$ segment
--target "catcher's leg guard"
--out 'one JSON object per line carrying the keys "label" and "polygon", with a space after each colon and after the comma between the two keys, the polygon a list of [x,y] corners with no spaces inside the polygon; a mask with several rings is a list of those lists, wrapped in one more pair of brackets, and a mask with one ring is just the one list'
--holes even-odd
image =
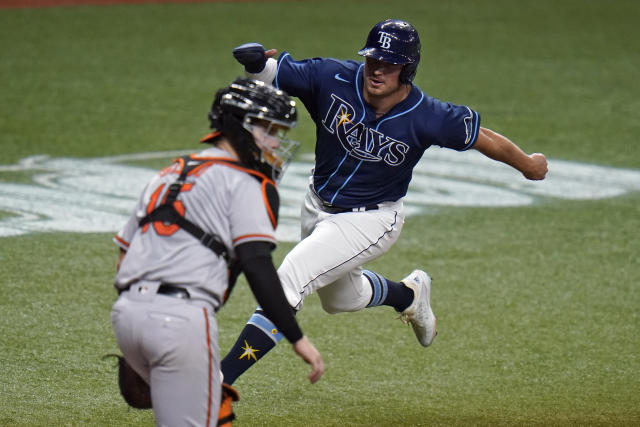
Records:
{"label": "catcher's leg guard", "polygon": [[222,387],[222,397],[219,411],[217,427],[232,427],[232,422],[235,418],[232,408],[232,402],[239,401],[239,395],[237,391],[231,386],[223,382]]}

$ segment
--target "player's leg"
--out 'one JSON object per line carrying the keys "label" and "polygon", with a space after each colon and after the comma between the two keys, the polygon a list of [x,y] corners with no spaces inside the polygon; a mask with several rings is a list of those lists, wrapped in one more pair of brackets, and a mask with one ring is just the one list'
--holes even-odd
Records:
{"label": "player's leg", "polygon": [[[277,345],[282,337],[273,323],[269,320],[259,306],[252,315],[238,337],[234,345],[221,362],[221,369],[225,383],[232,385],[236,379]],[[301,230],[302,244],[313,231],[317,223],[328,215],[323,213],[312,200],[311,191],[306,196],[301,209]],[[282,281],[283,270],[281,265],[278,273]]]}
{"label": "player's leg", "polygon": [[[431,279],[424,271],[415,270],[400,282],[394,282],[372,271],[364,270],[361,275],[357,269],[329,285],[318,290],[323,309],[329,313],[357,311],[365,307],[373,307],[383,305],[390,306],[400,313],[403,322],[410,323],[420,344],[426,347],[430,345],[437,335],[436,324],[436,318],[431,308],[430,301]],[[365,294],[369,289],[371,296],[369,302],[364,306],[359,296]]]}
{"label": "player's leg", "polygon": [[[437,334],[436,327],[436,319],[430,305],[431,278],[423,271],[417,269],[398,283],[372,271],[362,270],[361,265],[378,257],[387,252],[399,236],[402,226],[402,221],[397,225],[380,228],[389,212],[398,212],[402,218],[402,203],[397,203],[372,213],[340,214],[318,224],[314,234],[325,228],[329,239],[336,242],[336,249],[340,255],[340,249],[343,245],[355,255],[334,271],[329,270],[326,274],[314,275],[315,280],[300,288],[284,287],[291,304],[296,294],[303,296],[317,289],[324,310],[330,313],[357,311],[363,308],[384,305],[393,307],[400,315],[405,323],[410,323],[421,345],[426,346],[430,345]],[[354,250],[358,247],[357,233],[363,234],[370,238],[378,236],[375,244],[358,253]],[[296,266],[304,262],[305,257],[292,258],[292,265],[284,271],[292,274],[296,272]],[[283,285],[304,283],[296,276],[294,280],[283,280]],[[338,222],[340,232],[331,229],[331,222]],[[346,241],[342,235],[350,236]],[[326,235],[323,239],[314,239],[327,241]],[[343,268],[348,270],[345,274]]]}
{"label": "player's leg", "polygon": [[[401,282],[394,282],[374,272],[358,268],[353,270],[347,275],[329,285],[318,290],[324,311],[332,314],[344,312],[358,311],[365,307],[390,306],[400,313],[407,309],[414,300],[414,292]],[[369,296],[362,300],[361,295]]]}
{"label": "player's leg", "polygon": [[[332,287],[335,282],[343,280],[350,282],[361,276],[361,266],[385,254],[400,236],[404,220],[402,202],[384,204],[379,210],[362,212],[344,213],[329,216],[318,222],[312,234],[296,246],[285,258],[279,270],[279,274],[289,303],[296,308],[301,308],[305,296],[317,291],[321,295],[325,287]],[[343,294],[343,305],[335,311],[356,311],[366,307],[372,297],[372,289],[370,285],[364,286],[363,280],[357,279],[350,293]]]}
{"label": "player's leg", "polygon": [[[310,191],[306,196],[301,213],[301,227],[302,241],[288,253],[278,271],[285,294],[291,306],[300,309],[305,296],[327,285],[355,269],[359,269],[362,264],[384,253],[397,239],[403,224],[402,203],[393,204],[380,211],[332,215],[323,211]],[[258,308],[251,317],[232,348],[222,361],[221,366],[225,382],[232,385],[239,376],[260,360],[280,341],[281,337],[273,323]],[[371,289],[367,288],[362,295],[357,295],[354,303],[366,305],[371,298]]]}
{"label": "player's leg", "polygon": [[219,407],[221,398],[221,384],[219,372],[219,353],[217,344],[218,332],[216,320],[209,308],[190,302],[179,301],[175,298],[158,295],[158,299],[163,298],[169,302],[161,307],[154,303],[154,310],[149,312],[143,345],[143,351],[151,356],[149,361],[151,366],[151,394],[156,425],[161,426],[196,425],[213,426],[217,424]]}
{"label": "player's leg", "polygon": [[414,291],[402,282],[395,282],[375,272],[368,270],[363,270],[363,274],[362,278],[366,280],[366,284],[372,288],[373,293],[370,301],[367,307],[386,306],[390,306],[400,313],[407,309],[415,299]]}
{"label": "player's leg", "polygon": [[138,303],[129,300],[127,296],[128,291],[115,302],[111,314],[111,319],[116,340],[127,362],[143,379],[148,385],[150,381],[150,375],[149,364],[144,355],[139,352],[139,343],[137,337],[137,326],[140,322],[140,318],[144,318],[145,314]]}
{"label": "player's leg", "polygon": [[392,281],[378,274],[362,269],[362,265],[383,255],[388,251],[399,237],[404,221],[404,211],[402,202],[382,204],[380,210],[336,215],[318,226],[327,228],[325,240],[336,242],[336,249],[343,247],[346,253],[338,255],[346,260],[338,267],[318,275],[316,279],[305,288],[296,291],[303,293],[317,289],[324,310],[330,313],[358,311],[366,307],[381,305],[390,305],[400,312],[410,305],[413,299],[413,292],[401,283]]}
{"label": "player's leg", "polygon": [[221,363],[221,370],[223,374],[223,381],[231,386],[236,380],[236,379],[257,362],[281,341],[283,335],[279,332],[274,324],[269,320],[259,306],[248,321],[232,348],[223,359]]}

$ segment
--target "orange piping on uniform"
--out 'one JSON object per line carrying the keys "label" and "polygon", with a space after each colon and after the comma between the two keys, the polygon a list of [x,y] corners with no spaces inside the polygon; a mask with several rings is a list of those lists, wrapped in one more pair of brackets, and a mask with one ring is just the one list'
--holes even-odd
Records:
{"label": "orange piping on uniform", "polygon": [[267,238],[271,240],[275,240],[275,238],[273,235],[261,234],[249,234],[245,235],[239,236],[233,240],[234,243],[240,240],[257,237],[263,238]]}
{"label": "orange piping on uniform", "polygon": [[265,180],[264,180],[261,187],[263,198],[264,203],[271,222],[274,229],[276,229],[277,225],[277,220],[274,213],[271,208],[267,195],[266,186],[269,181]]}
{"label": "orange piping on uniform", "polygon": [[121,238],[117,235],[115,235],[114,238],[116,241],[120,243],[128,249],[130,245],[130,244]]}
{"label": "orange piping on uniform", "polygon": [[219,131],[214,131],[204,137],[200,140],[201,143],[209,141],[221,135],[221,132]]}
{"label": "orange piping on uniform", "polygon": [[210,425],[211,414],[212,404],[212,355],[211,346],[210,329],[208,316],[207,309],[203,307],[204,316],[205,318],[206,332],[208,355],[208,396],[207,411],[206,426]]}

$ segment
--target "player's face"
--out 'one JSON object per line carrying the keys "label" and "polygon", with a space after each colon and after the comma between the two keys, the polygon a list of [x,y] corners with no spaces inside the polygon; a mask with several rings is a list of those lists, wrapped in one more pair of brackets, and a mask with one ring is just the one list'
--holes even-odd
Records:
{"label": "player's face", "polygon": [[365,58],[364,77],[364,88],[370,97],[383,97],[391,95],[398,91],[402,87],[399,78],[403,65],[393,64],[367,57]]}
{"label": "player's face", "polygon": [[282,174],[293,157],[294,154],[300,144],[296,141],[286,138],[286,134],[290,129],[291,122],[283,122],[273,119],[264,119],[252,114],[247,114],[243,122],[243,127],[252,135],[254,142],[260,151],[260,161],[271,166],[274,180],[278,181]]}
{"label": "player's face", "polygon": [[255,120],[252,129],[252,133],[255,143],[261,150],[263,159],[268,163],[277,168],[281,168],[283,164],[283,160],[280,156],[278,149],[280,147],[280,143],[284,138],[289,128],[278,124],[263,120]]}
{"label": "player's face", "polygon": [[274,123],[270,123],[269,121],[257,120],[255,124],[252,128],[252,134],[257,145],[262,148],[271,149],[279,148],[281,138],[282,140],[289,129],[287,127]]}

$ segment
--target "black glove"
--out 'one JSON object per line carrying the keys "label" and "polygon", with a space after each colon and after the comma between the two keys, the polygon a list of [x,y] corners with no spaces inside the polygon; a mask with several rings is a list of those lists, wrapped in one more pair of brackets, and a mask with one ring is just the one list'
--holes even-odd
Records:
{"label": "black glove", "polygon": [[122,356],[111,354],[103,357],[103,359],[110,357],[116,357],[118,360],[118,366],[119,370],[118,377],[118,382],[121,394],[126,402],[132,407],[138,409],[151,409],[152,405],[149,385],[136,373]]}
{"label": "black glove", "polygon": [[267,59],[265,56],[265,49],[260,43],[247,43],[233,49],[233,54],[234,58],[245,67],[245,70],[250,73],[255,74],[260,72],[264,69]]}

